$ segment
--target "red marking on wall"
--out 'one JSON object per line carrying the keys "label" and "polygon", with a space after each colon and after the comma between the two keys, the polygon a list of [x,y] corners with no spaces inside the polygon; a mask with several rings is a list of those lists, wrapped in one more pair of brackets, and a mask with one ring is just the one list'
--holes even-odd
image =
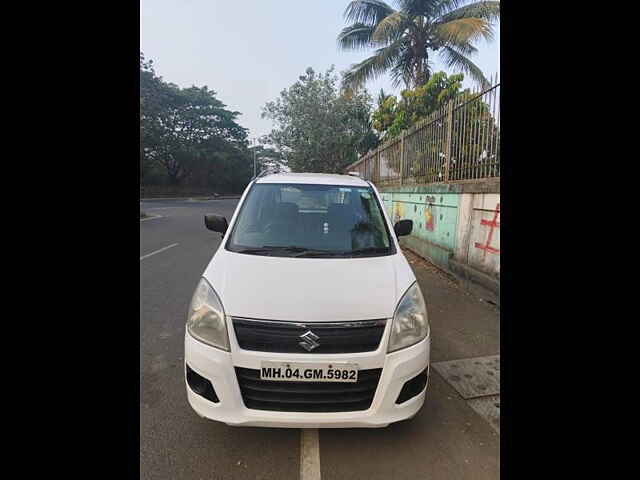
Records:
{"label": "red marking on wall", "polygon": [[483,262],[486,258],[487,252],[496,254],[500,254],[500,250],[490,246],[492,240],[494,229],[500,226],[499,222],[497,221],[500,210],[500,204],[498,203],[494,212],[494,217],[492,221],[490,221],[483,219],[480,221],[481,225],[490,226],[486,242],[484,245],[478,242],[475,243],[475,247],[479,249],[483,250]]}
{"label": "red marking on wall", "polygon": [[500,226],[499,222],[491,221],[484,219],[481,220],[481,225],[489,226],[498,227]]}

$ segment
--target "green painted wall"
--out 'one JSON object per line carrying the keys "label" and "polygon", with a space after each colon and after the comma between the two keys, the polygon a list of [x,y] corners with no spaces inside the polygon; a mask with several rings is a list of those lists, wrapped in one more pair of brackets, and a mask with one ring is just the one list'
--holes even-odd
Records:
{"label": "green painted wall", "polygon": [[413,223],[413,231],[411,236],[401,238],[401,243],[407,246],[421,255],[431,260],[442,268],[449,270],[449,259],[454,253],[456,246],[456,233],[457,229],[460,194],[456,193],[443,192],[444,188],[440,187],[431,191],[414,187],[396,188],[391,187],[386,189],[382,188],[380,192],[385,208],[393,223],[401,219],[411,219]]}

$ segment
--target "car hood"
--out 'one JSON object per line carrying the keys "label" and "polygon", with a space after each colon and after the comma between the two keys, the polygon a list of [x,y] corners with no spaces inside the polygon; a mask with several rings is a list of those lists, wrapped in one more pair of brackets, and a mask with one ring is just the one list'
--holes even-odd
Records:
{"label": "car hood", "polygon": [[388,318],[392,317],[398,301],[415,279],[409,264],[401,253],[389,256],[340,259],[275,257],[234,253],[220,248],[214,256],[203,275],[210,283],[220,298],[227,315],[261,319],[315,322],[326,321],[346,321]]}

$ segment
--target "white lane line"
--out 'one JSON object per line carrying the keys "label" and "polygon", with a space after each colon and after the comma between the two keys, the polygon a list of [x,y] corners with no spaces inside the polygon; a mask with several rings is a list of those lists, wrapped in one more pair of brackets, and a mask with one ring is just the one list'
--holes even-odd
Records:
{"label": "white lane line", "polygon": [[301,429],[300,467],[300,480],[321,480],[320,461],[319,438],[318,429]]}
{"label": "white lane line", "polygon": [[175,243],[150,253],[140,257],[140,261],[151,256],[164,251],[168,249],[178,245],[178,243]]}
{"label": "white lane line", "polygon": [[163,218],[163,216],[161,215],[155,215],[151,216],[148,216],[150,217],[140,219],[140,222],[154,219],[159,218]]}

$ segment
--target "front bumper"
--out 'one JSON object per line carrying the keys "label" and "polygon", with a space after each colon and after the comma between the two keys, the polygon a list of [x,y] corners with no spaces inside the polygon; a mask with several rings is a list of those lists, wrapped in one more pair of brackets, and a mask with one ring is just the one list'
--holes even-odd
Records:
{"label": "front bumper", "polygon": [[[415,345],[387,355],[387,331],[378,349],[373,352],[342,354],[290,354],[255,352],[240,349],[230,328],[231,352],[226,352],[204,344],[185,333],[185,361],[193,371],[210,380],[219,399],[218,403],[212,402],[195,393],[186,385],[188,400],[193,409],[202,417],[236,426],[313,428],[383,427],[391,423],[410,418],[418,412],[424,403],[426,390],[398,406],[395,402],[405,382],[419,374],[429,365],[430,351],[430,337]],[[286,412],[248,409],[244,405],[234,367],[259,369],[263,360],[272,361],[309,362],[346,362],[357,363],[361,369],[383,368],[372,404],[368,410],[353,412]]]}

